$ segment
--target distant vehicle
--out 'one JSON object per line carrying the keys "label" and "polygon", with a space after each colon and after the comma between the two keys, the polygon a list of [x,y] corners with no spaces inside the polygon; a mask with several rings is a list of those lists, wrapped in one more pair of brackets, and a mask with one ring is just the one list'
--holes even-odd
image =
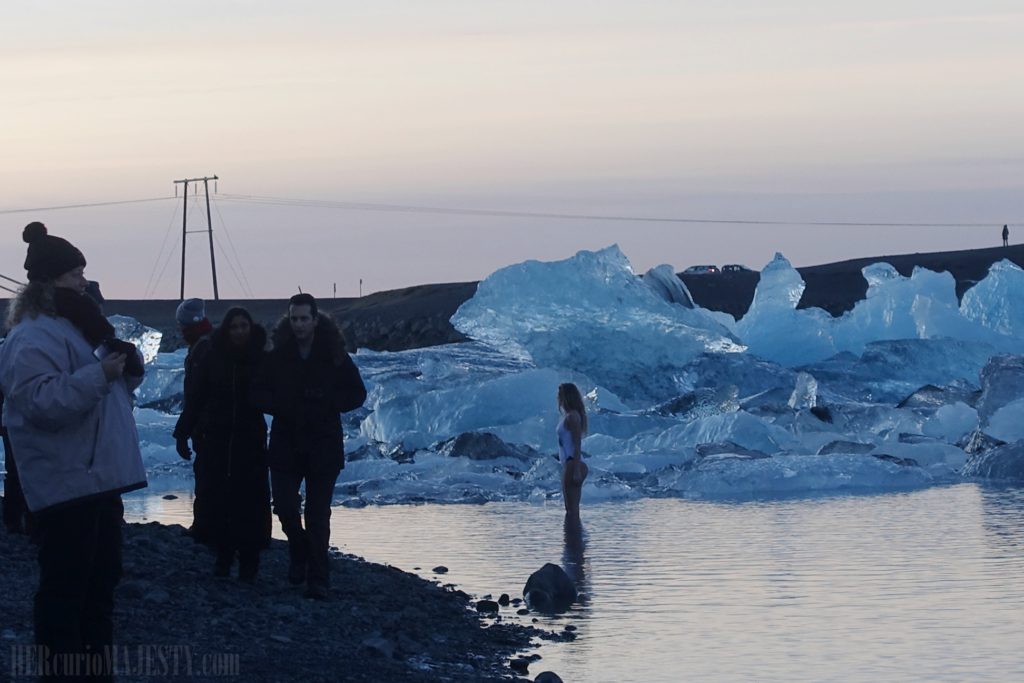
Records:
{"label": "distant vehicle", "polygon": [[750,272],[753,272],[752,269],[740,264],[727,264],[722,267],[722,272],[725,273]]}
{"label": "distant vehicle", "polygon": [[719,273],[719,269],[714,265],[695,265],[687,268],[682,272],[685,274],[715,274]]}

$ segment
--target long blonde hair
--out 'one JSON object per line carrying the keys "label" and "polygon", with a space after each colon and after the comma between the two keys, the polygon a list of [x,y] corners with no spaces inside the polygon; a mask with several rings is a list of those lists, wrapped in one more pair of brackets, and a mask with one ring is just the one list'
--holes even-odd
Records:
{"label": "long blonde hair", "polygon": [[557,398],[559,409],[564,413],[571,410],[576,412],[580,415],[582,433],[588,432],[588,420],[584,404],[581,393],[578,388],[574,383],[564,383],[559,385],[557,394]]}
{"label": "long blonde hair", "polygon": [[53,281],[30,282],[19,289],[15,297],[9,304],[5,323],[8,330],[12,329],[26,317],[34,320],[41,314],[52,316],[56,316],[56,308],[54,294],[56,288]]}

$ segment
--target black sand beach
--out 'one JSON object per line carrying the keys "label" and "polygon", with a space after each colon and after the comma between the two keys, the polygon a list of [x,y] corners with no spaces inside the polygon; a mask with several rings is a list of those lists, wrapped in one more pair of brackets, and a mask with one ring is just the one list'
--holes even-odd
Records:
{"label": "black sand beach", "polygon": [[[395,681],[519,681],[508,662],[529,647],[532,638],[570,639],[572,633],[550,634],[506,619],[518,609],[514,605],[501,608],[501,615],[478,616],[474,601],[463,592],[431,582],[395,568],[336,554],[332,559],[331,599],[325,603],[302,598],[302,588],[287,584],[287,550],[282,540],[263,553],[260,573],[254,586],[212,575],[213,553],[185,536],[181,527],[154,523],[125,526],[124,575],[116,593],[115,638],[121,681],[171,680],[271,682],[282,681],[360,681],[381,683]],[[12,674],[28,673],[24,659],[33,641],[32,598],[37,582],[36,547],[23,535],[0,534],[0,681],[11,680]],[[522,587],[505,587],[513,595]],[[14,681],[35,678],[15,676]]]}

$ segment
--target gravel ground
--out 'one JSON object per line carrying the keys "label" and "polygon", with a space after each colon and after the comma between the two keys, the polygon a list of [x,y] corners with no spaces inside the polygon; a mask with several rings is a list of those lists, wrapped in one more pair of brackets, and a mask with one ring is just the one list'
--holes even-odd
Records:
{"label": "gravel ground", "polygon": [[[294,681],[522,681],[510,666],[511,662],[522,672],[538,655],[522,655],[533,639],[572,640],[572,629],[556,634],[510,621],[518,605],[502,606],[501,613],[479,614],[469,595],[388,566],[373,564],[352,556],[337,554],[332,558],[332,586],[330,600],[321,603],[302,598],[302,588],[287,584],[287,544],[275,540],[263,556],[256,585],[212,576],[213,553],[185,537],[182,527],[151,523],[125,525],[124,574],[116,595],[115,638],[121,681],[185,680]],[[37,582],[36,548],[26,537],[0,534],[0,680],[9,680],[25,647],[32,644],[32,598]]]}

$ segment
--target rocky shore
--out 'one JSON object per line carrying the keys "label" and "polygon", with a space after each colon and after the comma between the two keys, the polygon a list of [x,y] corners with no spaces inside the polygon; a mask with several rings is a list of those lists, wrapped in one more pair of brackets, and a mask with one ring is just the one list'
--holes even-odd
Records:
{"label": "rocky shore", "polygon": [[[476,601],[449,585],[439,585],[393,567],[369,563],[355,557],[333,553],[330,601],[304,600],[301,589],[286,583],[287,551],[283,541],[276,541],[264,552],[256,585],[212,576],[212,553],[188,538],[181,527],[152,523],[125,525],[124,575],[116,593],[115,634],[119,681],[170,680],[271,682],[282,681],[349,681],[358,682],[423,681],[496,681],[529,680],[517,677],[536,656],[521,657],[533,638],[572,639],[571,629],[559,635],[517,623],[515,603],[491,612],[492,601]],[[37,582],[36,548],[25,536],[0,534],[0,680],[35,680],[16,676],[26,671],[25,656],[32,644],[32,598]]]}
{"label": "rocky shore", "polygon": [[[351,349],[364,348],[381,351],[396,351],[462,341],[466,339],[448,321],[461,304],[474,295],[478,282],[423,285],[375,293],[359,298],[321,299],[321,307],[339,321]],[[984,249],[880,256],[798,268],[806,284],[799,308],[820,307],[837,317],[847,311],[866,295],[867,283],[860,272],[864,266],[881,261],[890,263],[904,276],[910,276],[916,266],[952,273],[958,297],[984,277],[992,264],[1004,258],[1024,267],[1024,244]],[[739,319],[749,309],[760,275],[753,271],[713,274],[679,274],[697,304],[708,309],[726,312]],[[162,350],[170,351],[183,345],[173,318],[177,300],[109,300],[105,306],[105,313],[129,315],[163,332]],[[246,306],[258,321],[269,327],[276,323],[286,310],[286,300],[224,300],[207,302],[209,317],[216,323],[231,305]]]}

